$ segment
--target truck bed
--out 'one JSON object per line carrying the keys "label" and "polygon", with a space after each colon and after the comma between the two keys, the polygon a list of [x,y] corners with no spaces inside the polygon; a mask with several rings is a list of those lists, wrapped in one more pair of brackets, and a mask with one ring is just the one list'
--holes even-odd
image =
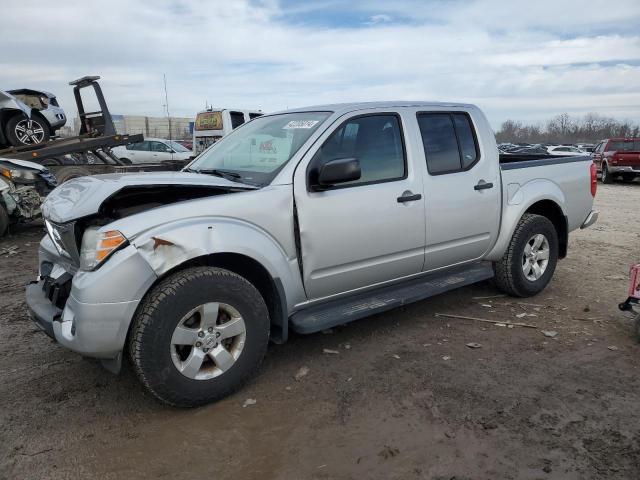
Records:
{"label": "truck bed", "polygon": [[539,154],[500,154],[498,159],[503,170],[541,166],[587,161],[592,161],[592,156],[558,156]]}

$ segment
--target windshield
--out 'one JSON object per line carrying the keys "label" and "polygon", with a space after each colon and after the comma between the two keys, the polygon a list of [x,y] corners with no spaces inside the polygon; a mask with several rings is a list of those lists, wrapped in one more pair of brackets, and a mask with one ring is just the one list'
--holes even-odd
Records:
{"label": "windshield", "polygon": [[167,141],[166,143],[176,152],[180,153],[181,152],[189,152],[191,151],[182,145],[174,141]]}
{"label": "windshield", "polygon": [[230,174],[240,182],[263,185],[269,183],[306,141],[320,126],[331,112],[303,112],[259,117],[233,131],[200,155],[187,169],[191,171],[202,171],[203,173]]}

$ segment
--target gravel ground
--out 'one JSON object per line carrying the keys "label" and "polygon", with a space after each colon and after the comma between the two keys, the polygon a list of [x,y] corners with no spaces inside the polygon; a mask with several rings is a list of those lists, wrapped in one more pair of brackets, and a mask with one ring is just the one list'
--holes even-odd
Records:
{"label": "gravel ground", "polygon": [[[537,478],[548,479],[640,479],[640,347],[633,337],[630,316],[617,310],[617,304],[625,298],[629,264],[640,261],[640,184],[600,186],[596,202],[601,221],[589,229],[572,233],[568,258],[562,261],[550,286],[538,296],[524,301],[506,297],[476,299],[500,294],[488,281],[323,333],[292,338],[286,345],[270,347],[260,374],[241,391],[219,403],[192,411],[163,407],[144,391],[128,368],[118,377],[104,371],[99,364],[62,349],[36,329],[28,317],[24,302],[24,284],[36,275],[36,253],[42,226],[22,227],[0,242],[0,250],[16,244],[20,254],[0,256],[0,479],[148,478],[214,476],[221,479],[423,479]],[[538,328],[509,327],[435,316],[439,313],[530,323]],[[296,382],[294,374],[306,366],[309,373]],[[554,339],[541,334],[549,329],[559,333]],[[470,342],[481,344],[481,348],[468,348]],[[340,353],[323,354],[325,347]],[[248,398],[257,403],[242,407]]]}

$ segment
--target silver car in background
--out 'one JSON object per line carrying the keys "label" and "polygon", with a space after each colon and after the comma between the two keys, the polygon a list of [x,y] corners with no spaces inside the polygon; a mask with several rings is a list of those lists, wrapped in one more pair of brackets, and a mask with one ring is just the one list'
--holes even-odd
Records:
{"label": "silver car in background", "polygon": [[46,142],[53,136],[58,129],[65,125],[67,118],[65,112],[59,105],[55,96],[48,92],[30,89],[16,89],[14,90],[0,91],[0,145],[15,146],[31,145]]}

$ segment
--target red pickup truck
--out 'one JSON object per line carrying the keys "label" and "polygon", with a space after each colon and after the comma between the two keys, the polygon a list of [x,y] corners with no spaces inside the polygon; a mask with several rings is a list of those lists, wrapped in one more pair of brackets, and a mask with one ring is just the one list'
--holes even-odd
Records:
{"label": "red pickup truck", "polygon": [[615,177],[621,177],[623,181],[628,182],[633,181],[636,177],[640,177],[640,138],[610,138],[602,141],[596,146],[593,156],[603,183],[612,183]]}

